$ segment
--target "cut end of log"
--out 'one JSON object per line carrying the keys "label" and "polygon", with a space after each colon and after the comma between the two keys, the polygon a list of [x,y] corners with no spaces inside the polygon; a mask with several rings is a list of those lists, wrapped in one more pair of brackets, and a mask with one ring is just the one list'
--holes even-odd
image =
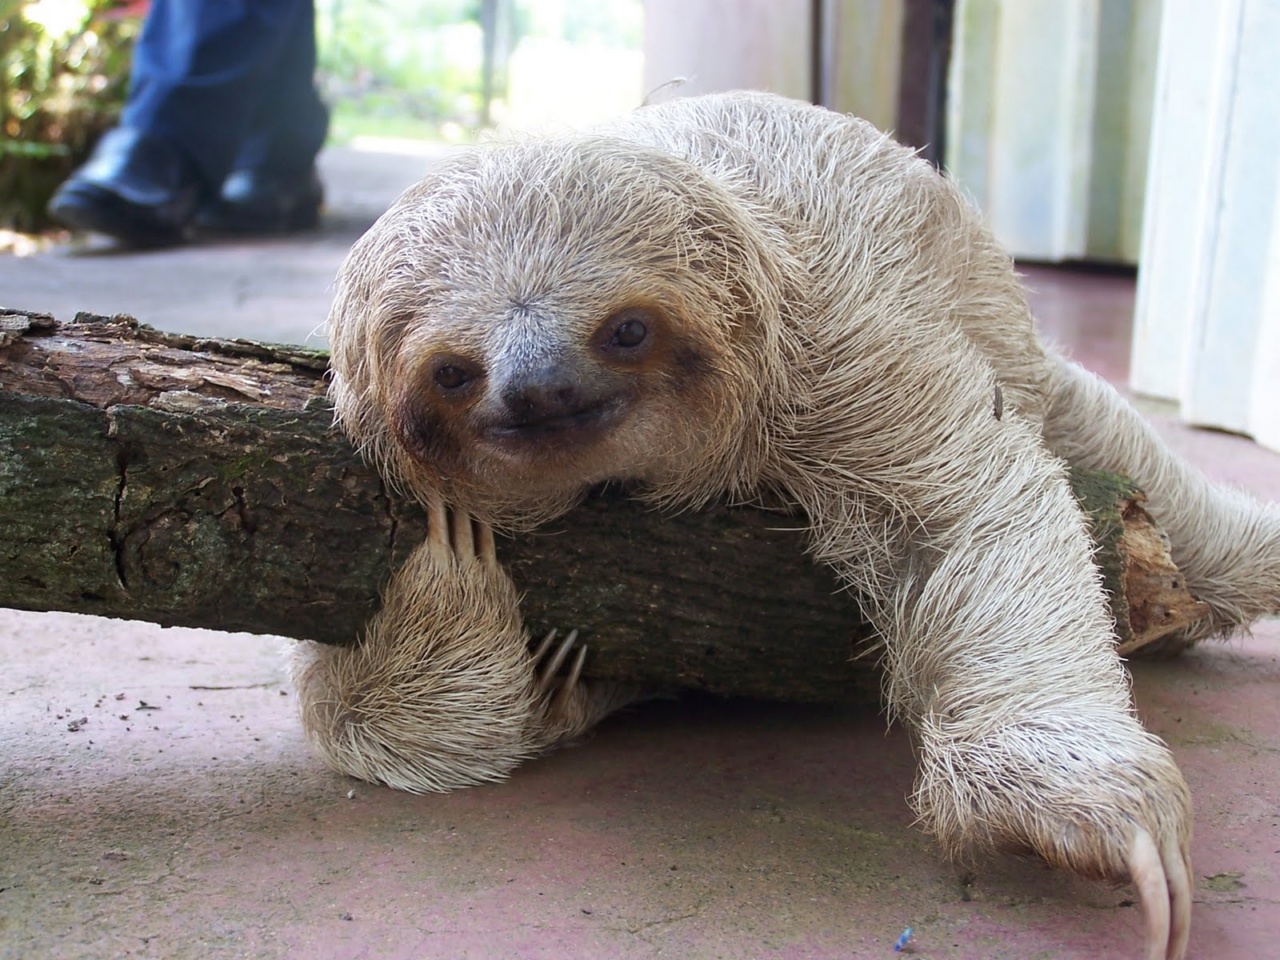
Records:
{"label": "cut end of log", "polygon": [[1123,532],[1118,541],[1118,549],[1125,561],[1124,587],[1131,638],[1119,645],[1118,650],[1123,657],[1141,657],[1172,656],[1192,645],[1194,641],[1185,639],[1187,628],[1208,618],[1210,607],[1192,596],[1170,553],[1168,538],[1141,504],[1141,498],[1135,497],[1121,506]]}

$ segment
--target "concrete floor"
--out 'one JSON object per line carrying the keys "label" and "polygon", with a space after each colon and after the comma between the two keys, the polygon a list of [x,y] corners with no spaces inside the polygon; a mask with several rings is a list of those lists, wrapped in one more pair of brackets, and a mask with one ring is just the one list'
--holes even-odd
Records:
{"label": "concrete floor", "polygon": [[[443,796],[413,797],[343,779],[324,770],[302,740],[280,664],[283,641],[62,615],[0,612],[0,957],[251,957],[788,958],[888,958],[903,927],[914,927],[913,956],[967,960],[1137,957],[1142,925],[1130,891],[1077,881],[1024,860],[996,856],[956,868],[914,827],[904,799],[913,778],[909,743],[872,712],[702,701],[654,703],[610,720],[584,744],[527,765],[508,783]],[[1238,960],[1276,957],[1280,912],[1280,624],[1271,621],[1240,640],[1134,670],[1137,701],[1147,724],[1170,742],[1197,799],[1193,956]],[[332,208],[325,230],[311,237],[132,254],[61,248],[30,258],[0,257],[0,301],[69,317],[78,309],[131,313],[162,328],[302,341],[324,319],[330,280],[347,247],[427,160],[341,150],[324,157]],[[1046,329],[1084,362],[1118,380],[1125,372],[1132,280],[1035,269],[1029,275]],[[1240,438],[1182,428],[1156,409],[1156,418],[1177,448],[1215,477],[1280,500],[1280,459]]]}

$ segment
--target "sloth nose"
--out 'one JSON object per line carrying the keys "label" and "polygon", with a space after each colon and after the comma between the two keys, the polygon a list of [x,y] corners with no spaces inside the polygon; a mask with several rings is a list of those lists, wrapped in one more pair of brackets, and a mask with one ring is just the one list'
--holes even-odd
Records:
{"label": "sloth nose", "polygon": [[516,424],[529,425],[576,413],[590,404],[584,396],[581,383],[572,371],[562,366],[553,365],[540,368],[512,379],[503,389],[502,402]]}

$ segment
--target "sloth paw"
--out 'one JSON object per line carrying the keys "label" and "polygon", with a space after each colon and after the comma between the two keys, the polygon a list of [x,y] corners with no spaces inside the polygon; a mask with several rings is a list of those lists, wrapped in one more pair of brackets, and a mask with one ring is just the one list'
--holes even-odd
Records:
{"label": "sloth paw", "polygon": [[[518,611],[518,595],[498,562],[491,527],[438,500],[427,503],[428,539],[405,567],[404,580],[420,585],[412,607],[439,606],[442,594],[454,590],[457,605],[463,609],[480,607],[470,633],[490,636],[510,654],[512,668],[524,673],[532,664],[532,706],[525,730],[539,746],[550,746],[581,735],[611,712],[652,694],[645,688],[621,683],[581,679],[587,648],[579,642],[576,629],[561,637],[552,629],[531,653],[527,649]],[[509,685],[514,690],[518,685],[513,675]]]}
{"label": "sloth paw", "polygon": [[[1187,824],[1175,818],[1170,823],[1136,813],[1126,817],[1090,825],[1073,816],[1056,825],[1051,822],[1041,827],[1033,844],[1048,861],[1091,877],[1117,882],[1129,881],[1135,887],[1145,920],[1145,960],[1184,960],[1190,931],[1193,879],[1187,840]],[[1080,845],[1069,853],[1065,863],[1060,858],[1067,838],[1074,838]]]}
{"label": "sloth paw", "polygon": [[587,651],[586,645],[578,643],[578,630],[571,630],[560,639],[558,630],[552,629],[546,634],[532,653],[536,674],[536,690],[542,709],[541,724],[550,745],[579,736],[615,710],[646,697],[646,691],[638,686],[598,680],[588,681],[582,679],[581,674]]}
{"label": "sloth paw", "polygon": [[951,850],[991,844],[1032,850],[1051,864],[1089,878],[1134,885],[1145,915],[1145,960],[1182,960],[1186,954],[1191,918],[1193,875],[1190,860],[1191,809],[1188,788],[1166,747],[1127,717],[1083,731],[1068,724],[1011,725],[976,741],[943,744],[935,739],[929,746],[915,800],[917,808]]}

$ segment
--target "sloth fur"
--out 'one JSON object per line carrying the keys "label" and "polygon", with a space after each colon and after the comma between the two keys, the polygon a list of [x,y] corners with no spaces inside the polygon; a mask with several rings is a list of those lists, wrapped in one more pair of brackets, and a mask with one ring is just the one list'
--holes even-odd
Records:
{"label": "sloth fur", "polygon": [[1193,593],[1213,611],[1196,636],[1219,633],[1280,609],[1280,512],[1209,484],[1177,459],[1109,386],[1040,345],[1013,265],[952,182],[863,121],[761,94],[729,94],[654,105],[592,132],[497,144],[450,157],[404,195],[355,246],[343,267],[331,316],[332,391],[341,424],[390,480],[431,506],[431,536],[396,577],[364,643],[346,650],[301,644],[295,665],[307,733],[337,770],[409,790],[438,790],[503,776],[521,760],[583,730],[639,693],[556,671],[573,642],[532,652],[510,583],[494,559],[488,525],[523,528],[563,513],[599,481],[626,480],[653,503],[688,508],[718,498],[782,501],[809,518],[811,551],[857,593],[884,641],[888,705],[913,728],[920,762],[913,806],[951,852],[991,845],[1024,847],[1082,875],[1135,882],[1148,917],[1148,957],[1183,956],[1190,918],[1190,795],[1166,746],[1137,722],[1083,517],[1066,483],[1064,461],[1127,473],[1145,488]]}

